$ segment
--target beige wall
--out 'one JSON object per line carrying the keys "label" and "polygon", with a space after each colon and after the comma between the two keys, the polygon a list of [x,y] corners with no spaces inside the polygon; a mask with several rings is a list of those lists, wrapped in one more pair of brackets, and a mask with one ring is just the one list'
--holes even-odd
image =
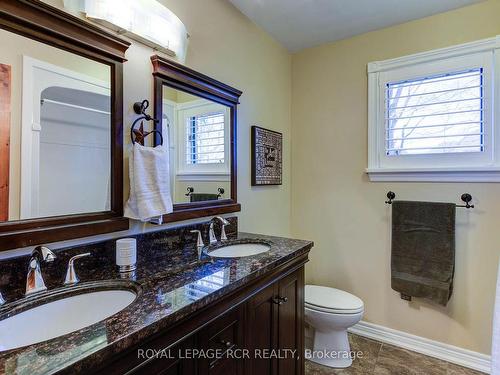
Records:
{"label": "beige wall", "polygon": [[[227,1],[219,0],[164,0],[163,2],[185,23],[191,36],[187,58],[187,65],[239,89],[244,91],[238,111],[238,199],[242,205],[240,217],[241,229],[262,233],[290,235],[290,200],[291,190],[290,167],[290,141],[291,119],[290,115],[291,97],[291,57],[287,51],[243,15]],[[250,187],[250,129],[251,125],[259,125],[284,133],[284,156],[283,185],[275,187]]]}
{"label": "beige wall", "polygon": [[[480,4],[373,32],[297,53],[292,60],[292,235],[316,241],[307,270],[307,282],[339,287],[357,295],[367,304],[364,320],[483,353],[490,353],[491,325],[495,281],[500,248],[499,214],[500,210],[500,185],[481,183],[371,183],[364,172],[367,165],[367,63],[494,36],[500,33],[500,1],[489,1]],[[390,207],[384,204],[385,193],[393,189],[401,199],[457,201],[463,192],[471,192],[478,207],[472,211],[457,210],[455,293],[446,309],[418,301],[409,303],[402,300],[390,287]]]}
{"label": "beige wall", "polygon": [[[238,214],[241,231],[290,236],[290,208],[291,186],[290,168],[291,92],[291,57],[287,50],[254,24],[226,0],[159,0],[181,19],[188,29],[190,36],[186,65],[218,80],[242,90],[241,104],[238,109],[238,200],[242,206],[242,211]],[[130,144],[128,128],[136,117],[132,107],[134,102],[147,98],[151,100],[153,94],[150,56],[156,53],[150,48],[132,40],[132,44],[125,55],[128,60],[124,65],[124,102],[125,178],[124,185],[125,197],[128,197],[128,155]],[[284,156],[283,185],[274,187],[250,187],[250,129],[251,125],[258,125],[284,133]],[[52,244],[54,248],[120,236],[132,233],[155,230],[182,224],[176,223],[160,227],[131,221],[130,231],[98,236]],[[0,253],[0,258],[12,256],[28,252],[27,248]],[[63,0],[44,0],[51,5],[62,8]]]}

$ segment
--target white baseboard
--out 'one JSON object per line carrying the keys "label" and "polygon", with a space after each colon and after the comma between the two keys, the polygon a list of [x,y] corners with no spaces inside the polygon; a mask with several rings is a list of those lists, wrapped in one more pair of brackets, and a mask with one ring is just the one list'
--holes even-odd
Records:
{"label": "white baseboard", "polygon": [[472,369],[490,374],[491,369],[491,356],[435,341],[371,323],[362,321],[349,329],[351,333],[372,339],[406,349]]}

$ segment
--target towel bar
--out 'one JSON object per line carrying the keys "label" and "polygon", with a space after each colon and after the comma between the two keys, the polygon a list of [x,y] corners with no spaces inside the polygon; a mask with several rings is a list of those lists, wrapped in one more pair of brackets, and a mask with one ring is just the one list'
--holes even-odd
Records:
{"label": "towel bar", "polygon": [[[465,208],[469,209],[470,208],[474,208],[474,207],[473,203],[471,206],[470,202],[472,201],[472,197],[470,193],[465,193],[461,195],[461,200],[466,203],[464,204],[466,205],[456,205],[457,208]],[[395,199],[396,195],[394,192],[390,191],[387,194],[387,196],[388,200],[384,202],[387,204],[392,204],[393,200]]]}

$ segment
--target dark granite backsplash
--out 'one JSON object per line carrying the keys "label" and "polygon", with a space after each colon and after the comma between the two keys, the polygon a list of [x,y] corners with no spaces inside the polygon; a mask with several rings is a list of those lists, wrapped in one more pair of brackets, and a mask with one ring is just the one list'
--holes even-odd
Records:
{"label": "dark granite backsplash", "polygon": [[[177,258],[185,265],[197,261],[196,243],[197,235],[189,232],[196,229],[202,231],[204,243],[208,245],[209,222],[199,224],[187,225],[159,231],[128,236],[127,238],[137,238],[137,255],[138,275],[141,279],[149,276],[146,272],[151,272],[156,275],[166,266],[165,261]],[[54,251],[57,257],[52,263],[45,263],[41,265],[44,280],[48,289],[60,287],[63,283],[69,258],[77,254],[90,252],[91,256],[78,260],[76,264],[77,273],[82,280],[90,280],[103,279],[96,274],[108,275],[113,273],[119,274],[115,265],[115,244],[117,238],[115,239],[58,249]],[[28,264],[30,256],[27,255],[0,261],[0,292],[7,301],[16,300],[24,296]],[[237,217],[226,218],[230,223],[226,228],[226,233],[230,239],[238,232],[238,221]],[[155,269],[140,267],[147,260],[149,265],[156,264]],[[218,237],[220,231],[220,222],[216,221],[214,225]],[[167,251],[169,257],[165,257]],[[155,258],[159,262],[154,262]]]}

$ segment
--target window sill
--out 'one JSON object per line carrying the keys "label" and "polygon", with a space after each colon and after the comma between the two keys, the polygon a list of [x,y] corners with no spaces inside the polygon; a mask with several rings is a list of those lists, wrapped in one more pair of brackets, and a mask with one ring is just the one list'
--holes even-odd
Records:
{"label": "window sill", "polygon": [[411,170],[407,169],[380,169],[368,168],[366,171],[371,182],[475,182],[479,183],[490,182],[500,182],[500,169],[487,168],[479,169],[415,169]]}

